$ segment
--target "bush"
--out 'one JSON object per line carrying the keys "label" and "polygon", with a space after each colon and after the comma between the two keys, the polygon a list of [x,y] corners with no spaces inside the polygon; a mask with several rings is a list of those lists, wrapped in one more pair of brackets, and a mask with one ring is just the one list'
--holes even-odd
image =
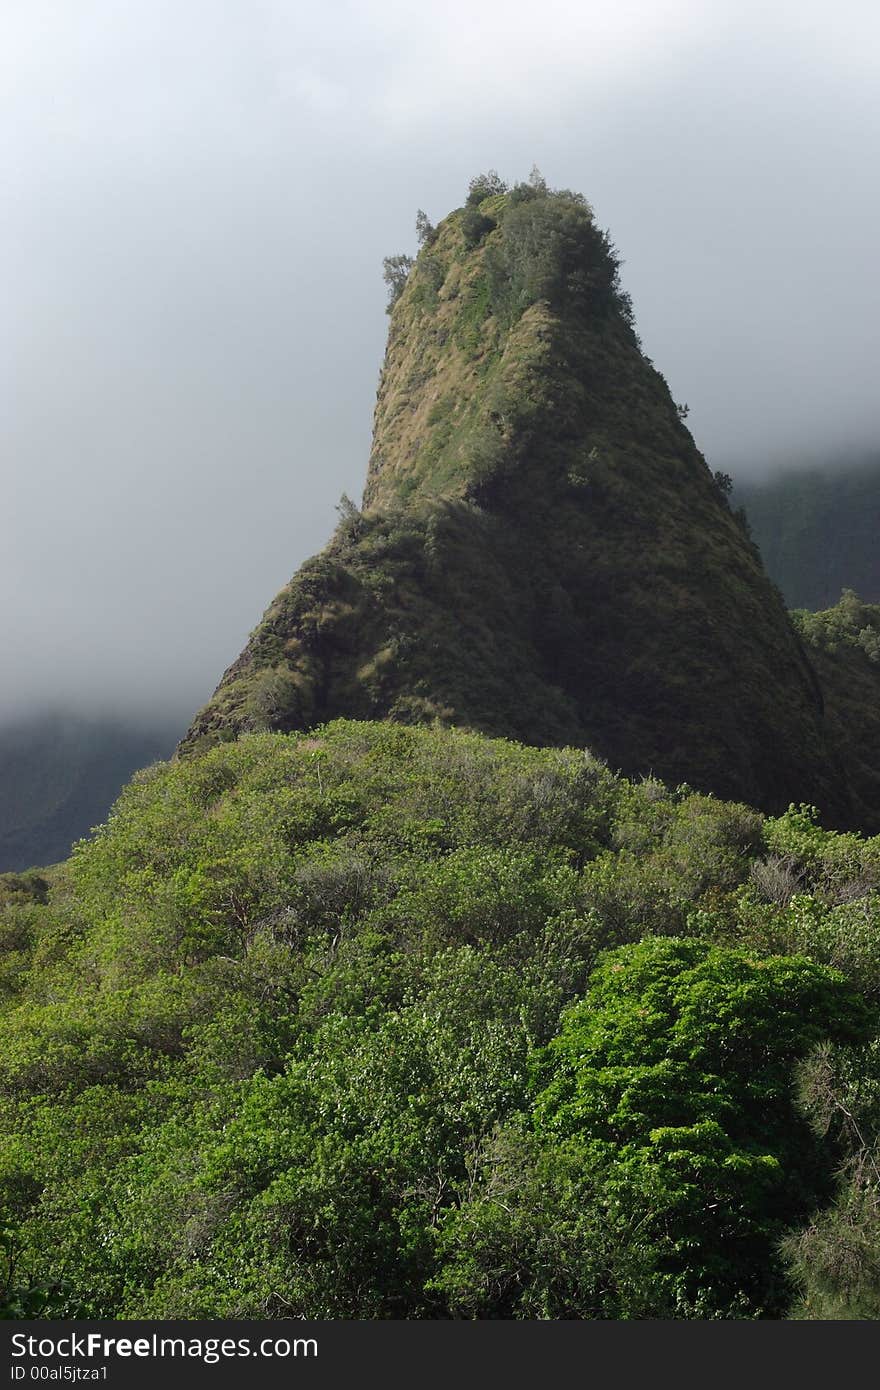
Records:
{"label": "bush", "polygon": [[383,279],[388,289],[388,300],[386,311],[390,313],[402,294],[407,282],[411,270],[415,262],[413,258],[405,254],[400,254],[383,259]]}
{"label": "bush", "polygon": [[472,249],[480,243],[497,225],[497,221],[492,217],[481,213],[476,205],[467,205],[461,215],[461,227],[466,248]]}
{"label": "bush", "polygon": [[477,205],[488,197],[497,197],[503,195],[507,192],[507,184],[503,181],[495,170],[491,170],[487,173],[478,175],[470,180],[467,198],[467,206]]}
{"label": "bush", "polygon": [[522,201],[507,209],[503,218],[501,239],[487,259],[493,313],[508,325],[516,321],[529,305],[545,299],[557,311],[569,306],[574,313],[591,312],[604,314],[615,308],[629,318],[619,284],[619,264],[608,237],[597,229],[585,200],[573,194],[556,193]]}
{"label": "bush", "polygon": [[418,243],[422,247],[431,245],[436,238],[437,234],[437,230],[430,221],[425,213],[420,208],[417,212],[415,225]]}

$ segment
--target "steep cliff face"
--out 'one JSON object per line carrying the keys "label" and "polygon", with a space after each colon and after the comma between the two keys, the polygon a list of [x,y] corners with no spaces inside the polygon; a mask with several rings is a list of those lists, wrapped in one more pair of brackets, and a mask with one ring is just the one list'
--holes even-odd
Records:
{"label": "steep cliff face", "polygon": [[347,511],[328,546],[278,596],[180,745],[183,753],[255,728],[303,729],[334,716],[457,724],[530,743],[586,745],[628,774],[649,773],[776,810],[793,799],[814,801],[838,822],[853,816],[845,777],[826,739],[820,685],[779,596],[681,419],[663,378],[641,352],[611,247],[582,198],[529,185],[504,193],[487,185],[429,234],[392,313],[363,508]]}

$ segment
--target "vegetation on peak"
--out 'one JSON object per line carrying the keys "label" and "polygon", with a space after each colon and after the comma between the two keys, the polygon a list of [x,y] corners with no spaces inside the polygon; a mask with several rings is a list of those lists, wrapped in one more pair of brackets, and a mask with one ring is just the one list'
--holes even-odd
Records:
{"label": "vegetation on peak", "polygon": [[[467,202],[436,227],[417,220],[422,247],[417,259],[402,255],[385,259],[391,318],[388,351],[376,409],[374,442],[365,492],[365,506],[411,504],[414,496],[461,496],[490,476],[516,445],[523,428],[541,429],[543,413],[555,405],[538,381],[556,358],[569,353],[563,323],[598,325],[611,319],[635,345],[630,298],[620,288],[618,259],[607,234],[598,228],[584,198],[567,190],[552,191],[536,170],[530,181],[508,189],[493,171],[472,181]],[[530,389],[535,393],[531,421],[521,419]]]}

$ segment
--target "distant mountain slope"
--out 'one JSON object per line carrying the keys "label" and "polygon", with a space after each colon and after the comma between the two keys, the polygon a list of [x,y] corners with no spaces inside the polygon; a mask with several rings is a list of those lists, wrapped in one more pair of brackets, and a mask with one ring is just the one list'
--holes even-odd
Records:
{"label": "distant mountain slope", "polygon": [[858,821],[874,825],[880,800],[880,604],[866,605],[850,590],[846,590],[837,605],[819,613],[797,610],[793,616],[821,683],[825,700],[826,720],[830,734],[844,761]]}
{"label": "distant mountain slope", "polygon": [[80,716],[59,712],[18,719],[0,727],[0,872],[56,862],[66,857],[73,842],[102,820],[134,770],[171,754],[176,732],[167,724],[151,729],[109,718]]}
{"label": "distant mountain slope", "polygon": [[816,468],[787,471],[762,481],[744,480],[735,484],[735,505],[744,506],[755,542],[759,547],[768,572],[781,589],[789,607],[817,610],[835,606],[844,587],[854,590],[865,602],[880,603],[880,455],[851,465],[830,464],[827,469]]}
{"label": "distant mountain slope", "polygon": [[853,810],[836,753],[827,742],[817,679],[776,591],[685,426],[663,378],[642,354],[610,244],[581,197],[534,184],[506,191],[490,178],[474,182],[466,205],[423,234],[423,249],[407,277],[399,264],[386,360],[379,392],[363,513],[349,505],[332,542],[277,598],[182,743],[185,753],[254,729],[300,730],[335,716],[455,724],[528,742],[588,746],[627,774],[650,773],[774,810],[808,799],[838,822],[852,821]]}

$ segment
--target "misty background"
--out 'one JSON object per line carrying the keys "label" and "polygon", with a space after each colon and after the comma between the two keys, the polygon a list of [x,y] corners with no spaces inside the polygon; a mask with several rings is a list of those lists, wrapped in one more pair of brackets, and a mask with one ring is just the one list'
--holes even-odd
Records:
{"label": "misty background", "polygon": [[534,162],[551,184],[583,191],[618,247],[645,350],[665,376],[711,466],[747,479],[802,462],[876,450],[878,430],[880,139],[880,13],[874,5],[700,0],[545,0],[538,6],[500,0],[415,7],[395,0],[336,0],[319,10],[280,0],[128,0],[6,0],[0,21],[3,312],[0,369],[3,487],[0,721],[16,721],[51,706],[183,727],[236,655],[274,593],[329,536],[341,492],[360,498],[387,324],[381,258],[414,248],[417,207],[435,221],[463,202],[471,176],[492,167],[509,179],[525,178]]}

